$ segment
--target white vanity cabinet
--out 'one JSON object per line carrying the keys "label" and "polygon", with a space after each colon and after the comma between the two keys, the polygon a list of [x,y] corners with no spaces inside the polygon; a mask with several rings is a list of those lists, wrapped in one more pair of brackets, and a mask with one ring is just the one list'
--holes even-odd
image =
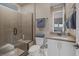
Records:
{"label": "white vanity cabinet", "polygon": [[47,52],[48,56],[55,56],[59,55],[59,51],[57,45],[58,41],[49,39],[47,39],[48,51]]}
{"label": "white vanity cabinet", "polygon": [[76,54],[76,50],[74,46],[74,43],[70,42],[61,41],[62,46],[60,51],[60,55],[63,56],[75,56]]}
{"label": "white vanity cabinet", "polygon": [[75,47],[73,45],[75,44],[71,42],[61,41],[53,39],[47,39],[48,49],[47,53],[48,51],[48,56],[74,56],[75,54]]}

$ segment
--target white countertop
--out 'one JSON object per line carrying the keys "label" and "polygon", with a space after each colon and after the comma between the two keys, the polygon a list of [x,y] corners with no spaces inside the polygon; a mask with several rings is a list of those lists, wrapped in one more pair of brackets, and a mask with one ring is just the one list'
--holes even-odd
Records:
{"label": "white countertop", "polygon": [[67,36],[61,35],[63,36],[56,35],[52,34],[54,35],[47,35],[46,38],[48,39],[52,39],[56,40],[54,39],[59,40],[68,41],[75,42],[76,39],[71,36]]}

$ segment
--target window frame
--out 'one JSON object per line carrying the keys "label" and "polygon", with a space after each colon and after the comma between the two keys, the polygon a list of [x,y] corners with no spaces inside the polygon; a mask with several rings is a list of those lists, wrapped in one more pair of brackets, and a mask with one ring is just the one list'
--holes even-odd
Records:
{"label": "window frame", "polygon": [[[53,32],[56,33],[62,33],[58,31],[54,31],[55,22],[54,24],[55,16],[54,18],[55,13],[62,12],[63,12],[62,20],[63,18],[62,22],[63,26],[62,28],[62,32],[64,32],[65,28],[64,30],[64,24],[65,20],[64,22],[64,16],[65,12],[63,11],[65,11],[63,6],[61,9],[54,11],[56,10],[52,11],[52,16],[53,24],[52,22]],[[60,18],[60,17],[59,16],[59,18]]]}

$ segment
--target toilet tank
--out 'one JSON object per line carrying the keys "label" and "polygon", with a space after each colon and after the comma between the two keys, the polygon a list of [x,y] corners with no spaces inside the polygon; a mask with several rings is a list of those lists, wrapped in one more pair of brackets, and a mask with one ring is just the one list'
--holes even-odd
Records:
{"label": "toilet tank", "polygon": [[36,37],[36,45],[42,46],[43,44],[44,38],[42,37],[43,38],[39,37]]}

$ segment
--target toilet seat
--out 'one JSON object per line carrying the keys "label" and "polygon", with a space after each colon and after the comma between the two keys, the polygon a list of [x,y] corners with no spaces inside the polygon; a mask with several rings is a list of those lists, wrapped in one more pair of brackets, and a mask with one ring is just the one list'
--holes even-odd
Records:
{"label": "toilet seat", "polygon": [[29,55],[34,56],[39,56],[40,54],[39,55],[40,51],[40,46],[38,45],[34,45],[30,47],[29,51]]}
{"label": "toilet seat", "polygon": [[28,52],[30,56],[41,56],[42,55],[41,52],[41,48],[40,48],[43,44],[43,42],[44,38],[36,37],[35,41],[36,39],[36,45],[34,45],[30,47]]}
{"label": "toilet seat", "polygon": [[40,46],[38,45],[34,45],[30,47],[29,52],[34,52],[40,49]]}

